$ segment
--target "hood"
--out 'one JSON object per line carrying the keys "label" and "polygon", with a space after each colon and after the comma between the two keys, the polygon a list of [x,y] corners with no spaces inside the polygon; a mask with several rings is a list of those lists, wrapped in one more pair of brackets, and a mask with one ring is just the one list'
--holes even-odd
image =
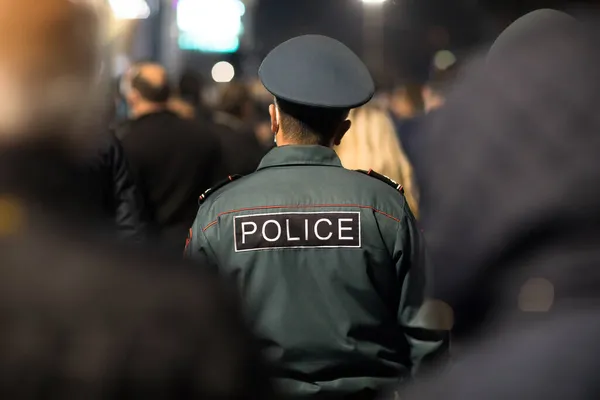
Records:
{"label": "hood", "polygon": [[527,32],[527,40],[517,40],[494,55],[494,61],[476,60],[467,68],[447,103],[428,124],[428,134],[421,143],[418,176],[421,182],[422,220],[435,269],[433,295],[454,307],[457,332],[467,331],[496,309],[519,312],[524,288],[530,279],[537,278],[549,283],[554,308],[567,301],[586,301],[600,294],[600,125],[600,84],[599,51],[595,43],[597,32],[573,30],[570,24],[547,24],[540,30]]}

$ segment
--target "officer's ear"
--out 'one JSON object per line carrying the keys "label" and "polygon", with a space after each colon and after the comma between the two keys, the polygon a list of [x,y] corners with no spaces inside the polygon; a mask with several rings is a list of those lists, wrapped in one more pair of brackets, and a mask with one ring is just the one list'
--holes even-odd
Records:
{"label": "officer's ear", "polygon": [[341,123],[336,134],[334,138],[334,143],[335,147],[340,145],[342,140],[345,135],[349,130],[351,128],[351,124],[352,124],[350,120],[345,120],[345,121]]}
{"label": "officer's ear", "polygon": [[271,130],[273,134],[277,135],[279,131],[280,127],[279,119],[278,116],[278,112],[277,108],[275,104],[271,104],[269,107],[269,112],[271,120]]}

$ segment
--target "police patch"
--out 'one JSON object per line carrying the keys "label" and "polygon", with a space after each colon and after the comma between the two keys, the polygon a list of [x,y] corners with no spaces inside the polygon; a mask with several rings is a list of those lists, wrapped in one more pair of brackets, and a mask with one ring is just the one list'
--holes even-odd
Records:
{"label": "police patch", "polygon": [[246,215],[234,217],[234,232],[235,252],[241,252],[272,249],[331,248],[360,248],[362,243],[361,236],[361,217],[359,212],[287,212],[282,213]]}

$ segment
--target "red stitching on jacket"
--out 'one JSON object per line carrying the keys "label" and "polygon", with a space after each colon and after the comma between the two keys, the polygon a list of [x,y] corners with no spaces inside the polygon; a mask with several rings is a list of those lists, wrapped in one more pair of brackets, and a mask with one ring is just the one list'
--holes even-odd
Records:
{"label": "red stitching on jacket", "polygon": [[205,231],[211,227],[217,224],[217,220],[215,220],[212,222],[203,229],[203,231]]}
{"label": "red stitching on jacket", "polygon": [[206,226],[203,230],[204,231],[217,224],[218,220],[221,216],[227,215],[233,213],[248,211],[259,210],[275,209],[290,208],[292,209],[297,208],[319,208],[346,207],[353,208],[370,209],[377,213],[378,213],[399,223],[402,221],[397,218],[375,208],[371,206],[358,205],[352,204],[322,204],[320,205],[306,205],[284,206],[260,206],[227,211],[219,214],[216,219]]}
{"label": "red stitching on jacket", "polygon": [[189,234],[187,240],[186,238],[186,242],[184,250],[184,257],[186,253],[193,237],[193,231],[191,227],[189,230]]}

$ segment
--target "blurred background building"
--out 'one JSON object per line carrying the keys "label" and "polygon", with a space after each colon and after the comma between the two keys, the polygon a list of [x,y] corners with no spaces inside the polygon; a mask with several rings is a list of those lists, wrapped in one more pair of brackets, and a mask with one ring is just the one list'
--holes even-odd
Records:
{"label": "blurred background building", "polygon": [[113,47],[113,72],[119,75],[131,61],[144,60],[160,61],[174,76],[187,67],[196,70],[208,81],[224,82],[237,78],[255,77],[260,60],[276,45],[287,39],[300,34],[317,33],[328,35],[343,41],[364,58],[372,70],[380,86],[388,87],[427,80],[433,66],[443,67],[454,62],[474,46],[491,39],[519,15],[536,8],[568,6],[569,1],[557,0],[352,0],[105,0],[111,7],[119,33]]}

